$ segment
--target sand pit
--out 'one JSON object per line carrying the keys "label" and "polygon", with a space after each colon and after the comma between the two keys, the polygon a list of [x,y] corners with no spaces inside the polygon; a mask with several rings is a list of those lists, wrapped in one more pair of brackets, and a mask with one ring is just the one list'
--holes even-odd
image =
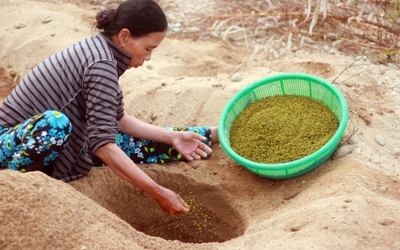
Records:
{"label": "sand pit", "polygon": [[[180,194],[181,196],[191,208],[191,212],[186,216],[178,216],[168,215],[159,209],[157,203],[153,200],[145,193],[133,187],[128,182],[121,181],[119,177],[115,176],[109,168],[103,168],[101,169],[96,169],[97,174],[90,177],[84,182],[77,182],[71,183],[76,189],[90,198],[119,217],[137,230],[148,235],[159,237],[168,240],[176,240],[187,243],[199,243],[224,242],[242,236],[245,230],[245,224],[239,213],[231,203],[227,197],[227,191],[214,184],[201,182],[201,178],[194,178],[183,173],[173,173],[165,169],[160,168],[156,170],[151,168],[145,168],[150,176],[162,185]],[[187,167],[183,162],[181,168]]]}

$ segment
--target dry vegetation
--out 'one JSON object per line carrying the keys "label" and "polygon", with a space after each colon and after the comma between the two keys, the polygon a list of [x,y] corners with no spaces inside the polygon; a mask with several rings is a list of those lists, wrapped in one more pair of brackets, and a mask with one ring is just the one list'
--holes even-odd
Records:
{"label": "dry vegetation", "polygon": [[[232,48],[245,46],[251,55],[250,59],[257,59],[282,56],[288,50],[294,50],[320,47],[332,53],[355,53],[359,55],[365,55],[382,63],[393,63],[399,67],[400,63],[399,48],[400,33],[398,12],[399,6],[399,0],[393,0],[388,1],[372,0],[361,1],[355,0],[307,0],[234,0],[230,1],[216,0],[196,0],[192,1],[184,1],[178,5],[169,4],[167,10],[173,36],[184,36],[199,39],[220,39],[228,46]],[[159,2],[163,5],[163,0]]]}
{"label": "dry vegetation", "polygon": [[[158,0],[159,4],[165,9],[169,19],[171,36],[205,40],[216,39],[222,40],[229,48],[245,47],[251,55],[249,59],[275,58],[279,57],[289,50],[308,49],[316,49],[321,47],[331,53],[348,53],[368,56],[376,62],[387,64],[391,63],[400,66],[400,35],[399,0],[258,0]],[[71,0],[77,2],[87,2],[91,4],[107,6],[115,6],[124,0]]]}

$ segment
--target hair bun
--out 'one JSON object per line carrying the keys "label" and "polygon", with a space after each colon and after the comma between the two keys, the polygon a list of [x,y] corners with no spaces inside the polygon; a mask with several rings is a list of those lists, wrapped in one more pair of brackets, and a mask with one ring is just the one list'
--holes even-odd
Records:
{"label": "hair bun", "polygon": [[96,28],[102,30],[113,18],[116,12],[117,11],[113,9],[110,9],[99,12],[96,16]]}

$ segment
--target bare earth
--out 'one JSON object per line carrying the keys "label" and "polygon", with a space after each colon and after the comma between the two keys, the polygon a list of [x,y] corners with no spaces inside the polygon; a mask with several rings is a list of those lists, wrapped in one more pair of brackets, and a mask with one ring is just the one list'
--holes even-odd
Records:
{"label": "bare earth", "polygon": [[[157,182],[181,194],[192,207],[192,212],[186,216],[175,217],[162,213],[155,202],[144,193],[116,177],[107,167],[94,168],[87,177],[68,184],[50,178],[39,172],[22,174],[8,170],[0,171],[0,249],[226,249],[400,249],[400,91],[399,70],[361,60],[349,67],[356,59],[351,56],[325,53],[323,48],[292,51],[280,58],[260,61],[246,61],[246,51],[230,49],[218,42],[185,40],[169,37],[155,50],[151,60],[141,68],[128,71],[121,78],[127,112],[151,123],[162,126],[175,125],[213,125],[218,123],[221,112],[232,96],[245,86],[261,78],[283,72],[301,72],[313,74],[333,81],[346,97],[350,111],[350,119],[344,140],[351,153],[327,162],[312,172],[297,178],[285,180],[272,180],[254,175],[228,157],[218,144],[213,145],[213,153],[210,159],[189,163],[177,163],[165,165],[140,165]],[[0,96],[2,101],[20,79],[35,65],[47,57],[94,33],[91,28],[94,16],[102,6],[56,1],[0,0]],[[236,70],[244,79],[234,83],[230,77]],[[17,29],[14,25],[21,20],[27,26]],[[53,21],[46,23],[40,21],[48,15]],[[382,139],[378,144],[377,135]]]}

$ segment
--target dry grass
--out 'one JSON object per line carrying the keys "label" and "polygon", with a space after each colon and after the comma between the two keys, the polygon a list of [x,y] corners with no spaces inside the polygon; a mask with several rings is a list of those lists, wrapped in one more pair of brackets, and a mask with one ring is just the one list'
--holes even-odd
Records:
{"label": "dry grass", "polygon": [[[171,32],[173,36],[189,37],[202,40],[219,39],[232,49],[239,47],[246,47],[250,54],[250,59],[255,59],[279,57],[289,50],[321,47],[332,53],[353,53],[370,56],[382,63],[393,63],[400,66],[400,35],[398,11],[400,0],[381,1],[377,0],[368,0],[364,1],[350,0],[345,1],[311,0],[306,1],[300,0],[234,0],[230,1],[216,0],[192,0],[179,3],[175,2],[165,5],[171,26]],[[159,2],[163,6],[163,0]]]}
{"label": "dry grass", "polygon": [[[400,0],[259,0],[156,0],[164,9],[168,17],[170,25],[170,36],[204,40],[221,40],[227,46],[234,50],[239,47],[245,47],[248,51],[250,60],[279,57],[289,50],[294,51],[300,49],[323,49],[332,53],[348,53],[368,56],[378,62],[385,64],[392,63],[400,68],[400,25],[399,10]],[[124,0],[63,0],[80,3],[84,2],[94,5],[100,5],[108,7],[115,7]]]}

